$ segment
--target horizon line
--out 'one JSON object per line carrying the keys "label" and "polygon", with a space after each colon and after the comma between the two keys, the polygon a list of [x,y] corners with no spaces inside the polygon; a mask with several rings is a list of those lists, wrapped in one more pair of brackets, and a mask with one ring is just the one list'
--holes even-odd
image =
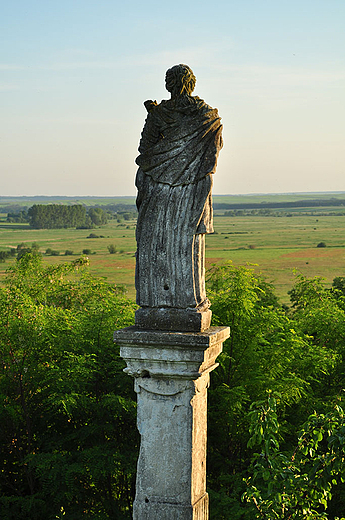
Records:
{"label": "horizon line", "polygon": [[[305,191],[275,192],[260,192],[238,193],[229,193],[225,194],[215,193],[212,194],[213,197],[228,197],[251,196],[259,196],[282,195],[318,195],[323,194],[327,195],[334,194],[345,194],[345,191],[332,191]],[[36,198],[60,198],[79,199],[91,198],[95,199],[100,198],[106,199],[121,198],[136,198],[136,195],[67,195],[45,195],[42,194],[38,195],[0,195],[0,199],[12,199],[25,198],[29,199]]]}

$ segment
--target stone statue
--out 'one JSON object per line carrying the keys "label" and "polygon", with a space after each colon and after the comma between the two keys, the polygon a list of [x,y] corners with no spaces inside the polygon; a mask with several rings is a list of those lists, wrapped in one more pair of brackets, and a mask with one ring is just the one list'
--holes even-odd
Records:
{"label": "stone statue", "polygon": [[207,329],[210,324],[211,313],[205,291],[205,233],[213,233],[213,222],[211,190],[219,151],[222,146],[222,127],[217,109],[213,109],[197,96],[191,96],[197,80],[188,65],[179,64],[166,71],[165,86],[172,98],[159,103],[149,100],[144,103],[148,113],[139,146],[140,155],[135,159],[139,167],[136,175],[138,218],[136,235],[137,241],[136,278],[137,302],[141,307],[136,314],[136,325],[143,328],[188,331],[199,331]]}

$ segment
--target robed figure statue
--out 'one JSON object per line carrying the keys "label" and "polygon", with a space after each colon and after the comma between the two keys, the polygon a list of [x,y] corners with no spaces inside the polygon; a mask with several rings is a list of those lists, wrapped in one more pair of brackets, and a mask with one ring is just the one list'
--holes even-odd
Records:
{"label": "robed figure statue", "polygon": [[149,100],[144,103],[148,113],[139,146],[140,155],[135,159],[139,167],[136,175],[138,218],[136,236],[137,240],[136,279],[137,303],[141,308],[136,314],[136,325],[140,327],[168,330],[203,330],[209,326],[211,314],[205,290],[205,233],[213,233],[213,221],[211,192],[218,154],[222,146],[222,127],[217,109],[213,109],[197,96],[192,96],[196,81],[194,74],[188,66],[181,64],[170,68],[166,74],[166,87],[172,98],[158,103]]}

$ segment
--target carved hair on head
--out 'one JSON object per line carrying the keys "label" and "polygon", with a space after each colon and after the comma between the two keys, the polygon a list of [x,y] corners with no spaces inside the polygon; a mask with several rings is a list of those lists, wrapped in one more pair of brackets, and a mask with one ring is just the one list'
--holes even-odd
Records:
{"label": "carved hair on head", "polygon": [[195,87],[196,82],[196,78],[191,68],[184,64],[180,64],[174,66],[167,71],[166,76],[173,77],[174,81],[174,88],[178,89],[178,93],[181,94],[185,93],[190,96]]}

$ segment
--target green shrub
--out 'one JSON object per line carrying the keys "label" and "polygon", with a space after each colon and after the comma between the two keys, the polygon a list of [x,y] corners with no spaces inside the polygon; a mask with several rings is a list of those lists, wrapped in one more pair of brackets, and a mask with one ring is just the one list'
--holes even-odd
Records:
{"label": "green shrub", "polygon": [[115,254],[117,251],[116,245],[112,244],[108,245],[107,247],[110,254]]}

